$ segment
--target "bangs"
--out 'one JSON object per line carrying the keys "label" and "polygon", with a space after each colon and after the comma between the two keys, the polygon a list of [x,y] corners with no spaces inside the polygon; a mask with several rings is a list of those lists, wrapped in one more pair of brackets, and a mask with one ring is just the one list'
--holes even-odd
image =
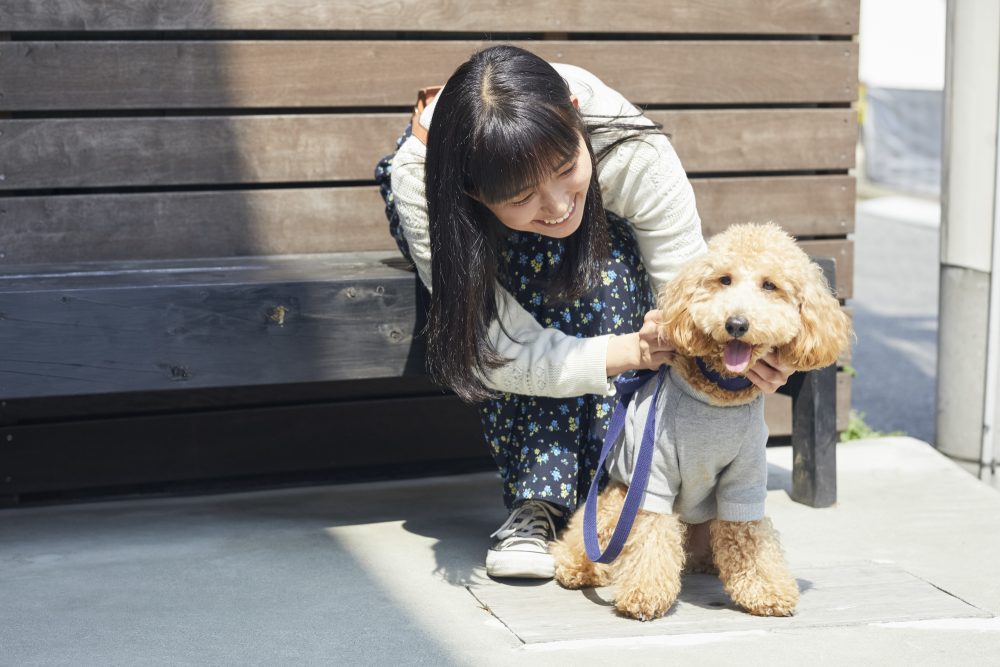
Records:
{"label": "bangs", "polygon": [[577,157],[582,128],[557,107],[542,106],[529,109],[505,109],[505,113],[489,114],[476,136],[472,137],[465,170],[465,190],[482,201],[491,204],[503,203],[552,176],[554,171]]}

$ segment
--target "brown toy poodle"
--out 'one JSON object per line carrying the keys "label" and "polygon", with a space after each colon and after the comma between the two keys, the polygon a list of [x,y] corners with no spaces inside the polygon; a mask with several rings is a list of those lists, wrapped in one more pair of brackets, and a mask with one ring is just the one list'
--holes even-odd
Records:
{"label": "brown toy poodle", "polygon": [[[679,352],[657,397],[654,462],[632,530],[618,558],[609,564],[593,563],[585,552],[582,509],[575,514],[561,538],[552,545],[556,580],[567,589],[615,584],[615,607],[620,613],[643,621],[661,617],[671,608],[681,588],[681,571],[717,572],[733,601],[753,615],[787,616],[795,612],[799,590],[785,563],[777,532],[763,512],[766,492],[766,432],[761,391],[743,377],[758,359],[775,349],[782,363],[802,371],[830,366],[849,345],[852,327],[820,270],[781,228],[773,224],[741,224],[710,239],[707,253],[685,265],[661,293],[661,336],[672,341]],[[597,535],[602,548],[607,544],[621,512],[645,418],[652,406],[653,383],[648,381],[629,404],[624,430],[608,460],[611,481],[598,500]]]}

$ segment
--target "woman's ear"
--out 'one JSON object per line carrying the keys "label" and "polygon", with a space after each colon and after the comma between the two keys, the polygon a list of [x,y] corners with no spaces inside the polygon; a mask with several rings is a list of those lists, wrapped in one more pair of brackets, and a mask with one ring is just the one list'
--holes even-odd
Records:
{"label": "woman's ear", "polygon": [[571,94],[570,99],[571,102],[574,107],[578,112],[579,110],[579,101],[578,97],[574,94]]}
{"label": "woman's ear", "polygon": [[780,360],[800,371],[823,368],[836,362],[841,353],[849,347],[852,331],[850,319],[843,311],[838,300],[832,295],[821,268],[810,261],[805,273],[800,305],[801,330],[798,335],[778,350]]}

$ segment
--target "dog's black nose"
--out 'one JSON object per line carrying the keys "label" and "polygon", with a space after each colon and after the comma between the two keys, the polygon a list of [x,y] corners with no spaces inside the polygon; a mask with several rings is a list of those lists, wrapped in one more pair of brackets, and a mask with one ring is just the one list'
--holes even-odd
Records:
{"label": "dog's black nose", "polygon": [[739,316],[732,316],[727,319],[725,326],[727,332],[736,339],[746,334],[749,328],[749,323],[746,318]]}

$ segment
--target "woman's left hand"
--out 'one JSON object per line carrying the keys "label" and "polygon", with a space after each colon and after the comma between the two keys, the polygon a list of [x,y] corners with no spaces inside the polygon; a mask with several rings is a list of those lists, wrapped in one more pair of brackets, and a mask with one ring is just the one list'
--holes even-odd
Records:
{"label": "woman's left hand", "polygon": [[758,360],[752,368],[747,372],[746,377],[763,392],[767,394],[772,394],[785,384],[794,371],[793,369],[780,363],[777,353],[773,350]]}

